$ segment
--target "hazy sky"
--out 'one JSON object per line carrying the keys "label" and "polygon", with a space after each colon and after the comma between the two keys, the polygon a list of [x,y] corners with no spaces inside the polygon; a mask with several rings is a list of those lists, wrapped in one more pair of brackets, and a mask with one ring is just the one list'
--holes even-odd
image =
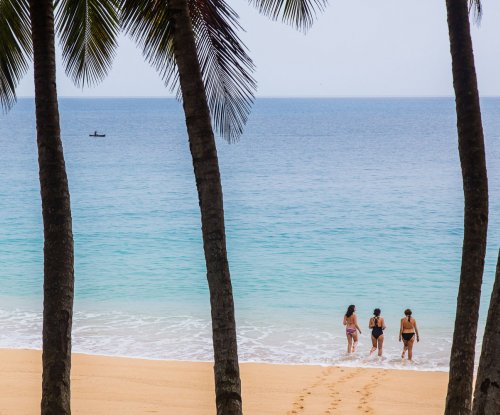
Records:
{"label": "hazy sky", "polygon": [[[244,0],[227,0],[239,14],[246,32],[241,35],[257,67],[255,74],[258,84],[257,96],[320,96],[325,97],[352,96],[453,96],[445,4],[445,0],[368,0],[332,1],[306,36],[289,27],[261,16]],[[58,65],[58,88],[60,96],[170,96],[156,72],[143,62],[141,52],[128,38],[121,38],[120,47],[112,70],[108,78],[97,87],[82,90],[75,88],[65,74],[62,66]],[[484,96],[500,96],[500,2],[493,0],[482,0],[484,13],[481,25],[473,28],[473,39],[480,94]],[[33,96],[33,76],[31,72],[26,75],[18,89],[18,96]]]}

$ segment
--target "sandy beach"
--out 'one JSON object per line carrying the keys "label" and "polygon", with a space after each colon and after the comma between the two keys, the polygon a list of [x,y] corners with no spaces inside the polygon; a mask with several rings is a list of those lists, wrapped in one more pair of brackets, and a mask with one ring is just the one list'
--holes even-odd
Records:
{"label": "sandy beach", "polygon": [[[244,414],[260,415],[381,414],[387,415],[406,414],[440,414],[443,410],[448,374],[444,372],[427,372],[375,369],[244,363],[241,367],[243,387]],[[72,410],[74,414],[108,415],[113,414],[129,415],[136,414],[211,415],[215,414],[212,369],[211,363],[159,361],[74,354],[72,374]],[[32,415],[39,412],[41,368],[41,351],[2,349],[0,353],[0,415]]]}

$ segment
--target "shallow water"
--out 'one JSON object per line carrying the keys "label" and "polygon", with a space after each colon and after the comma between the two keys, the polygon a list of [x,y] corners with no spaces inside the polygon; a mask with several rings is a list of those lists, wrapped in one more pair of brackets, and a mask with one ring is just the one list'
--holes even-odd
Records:
{"label": "shallow water", "polygon": [[[453,99],[260,99],[256,104],[244,136],[233,146],[218,140],[224,195],[229,257],[237,312],[240,359],[255,361],[401,367],[398,325],[403,309],[411,307],[420,326],[422,340],[416,347],[413,368],[423,370],[447,370],[460,266],[463,200],[456,137]],[[197,200],[181,107],[175,100],[145,99],[61,99],[61,122],[72,201],[76,261],[75,266],[76,283],[74,351],[169,359],[210,360],[212,356],[208,298]],[[32,100],[22,99],[11,112],[0,120],[0,347],[41,347],[42,257],[43,246]],[[500,241],[500,183],[500,99],[482,100],[490,184],[490,227],[481,318],[481,333]],[[385,360],[367,359],[370,341],[367,329],[363,331],[357,356],[347,358],[342,315],[349,304],[354,303],[363,330],[374,307],[381,307],[387,323]],[[108,135],[103,139],[87,137],[96,129]]]}

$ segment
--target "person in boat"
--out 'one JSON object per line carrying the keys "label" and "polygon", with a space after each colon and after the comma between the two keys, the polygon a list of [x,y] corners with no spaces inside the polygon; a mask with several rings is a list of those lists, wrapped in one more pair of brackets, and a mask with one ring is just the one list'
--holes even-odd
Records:
{"label": "person in boat", "polygon": [[348,345],[347,353],[351,353],[355,352],[358,341],[358,336],[357,332],[359,331],[359,335],[361,332],[357,322],[357,318],[355,314],[355,305],[349,305],[346,313],[344,316],[343,323],[346,327],[346,333]]}
{"label": "person in boat", "polygon": [[371,337],[372,343],[372,349],[371,347],[370,355],[376,350],[378,349],[378,356],[382,356],[382,352],[384,339],[384,334],[383,330],[386,328],[384,318],[380,316],[381,311],[378,307],[373,311],[374,317],[370,318],[369,323],[369,328],[372,329]]}
{"label": "person in boat", "polygon": [[401,357],[404,359],[407,351],[408,351],[408,360],[412,361],[412,351],[415,339],[419,342],[419,334],[417,325],[416,321],[412,316],[412,312],[409,308],[404,311],[405,316],[401,321],[399,339],[400,343],[402,340],[404,345]]}

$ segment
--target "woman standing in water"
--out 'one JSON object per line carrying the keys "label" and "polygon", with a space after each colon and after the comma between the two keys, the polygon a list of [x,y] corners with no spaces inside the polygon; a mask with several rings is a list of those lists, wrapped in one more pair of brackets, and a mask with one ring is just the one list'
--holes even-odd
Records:
{"label": "woman standing in water", "polygon": [[412,316],[411,318],[412,312],[410,309],[405,309],[404,313],[406,317],[402,318],[401,321],[399,340],[400,342],[403,341],[404,345],[401,357],[404,359],[405,357],[406,351],[408,351],[408,360],[412,361],[412,350],[416,335],[417,342],[419,342],[419,335],[416,321]]}
{"label": "woman standing in water", "polygon": [[355,305],[349,305],[346,313],[344,317],[343,323],[346,327],[346,333],[348,344],[348,353],[355,352],[358,340],[357,330],[361,335],[361,331],[359,327],[357,322],[357,318],[355,314]]}
{"label": "woman standing in water", "polygon": [[386,328],[384,318],[380,316],[381,312],[380,308],[376,308],[373,313],[374,317],[371,318],[369,322],[369,328],[372,329],[371,338],[373,347],[371,348],[370,355],[378,348],[378,356],[382,356],[382,350],[384,339],[384,335],[383,331]]}

